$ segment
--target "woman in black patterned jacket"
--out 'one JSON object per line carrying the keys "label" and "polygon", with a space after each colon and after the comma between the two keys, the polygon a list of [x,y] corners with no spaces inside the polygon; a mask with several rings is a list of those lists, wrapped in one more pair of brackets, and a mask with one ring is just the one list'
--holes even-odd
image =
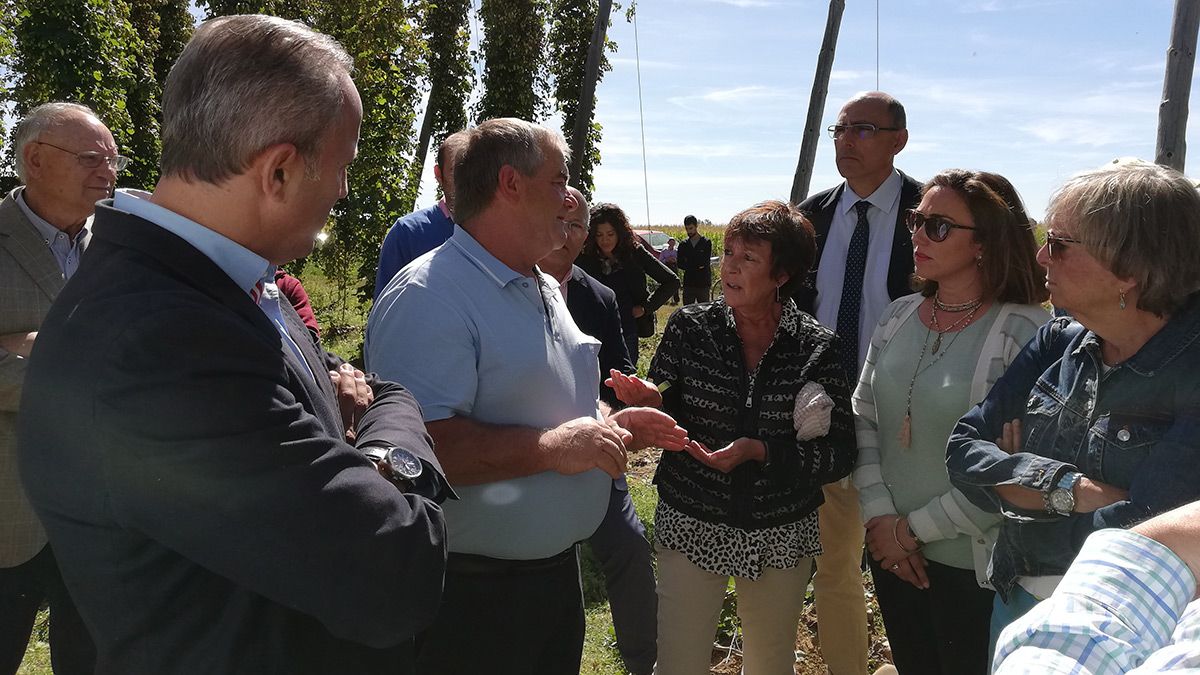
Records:
{"label": "woman in black patterned jacket", "polygon": [[787,203],[771,200],[736,215],[727,228],[720,272],[723,295],[714,302],[683,307],[672,316],[648,372],[655,384],[613,372],[611,384],[624,402],[659,405],[688,430],[692,443],[682,452],[664,452],[655,477],[660,499],[654,524],[659,576],[658,674],[707,672],[713,637],[729,576],[735,579],[743,631],[745,673],[793,673],[795,631],[816,555],[821,553],[816,509],[823,501],[821,486],[849,475],[856,457],[848,387],[838,358],[834,334],[798,309],[790,297],[805,277],[815,255],[813,226]]}

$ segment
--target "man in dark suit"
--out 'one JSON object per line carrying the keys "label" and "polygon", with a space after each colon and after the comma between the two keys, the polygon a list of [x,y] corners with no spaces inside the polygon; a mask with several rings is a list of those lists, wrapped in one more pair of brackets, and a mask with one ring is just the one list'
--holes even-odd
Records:
{"label": "man in dark suit", "polygon": [[[854,97],[841,108],[836,123],[830,127],[838,170],[846,182],[813,196],[799,205],[814,224],[818,249],[816,265],[805,288],[796,297],[799,307],[839,333],[843,360],[851,382],[856,382],[874,328],[889,302],[910,292],[909,278],[913,270],[913,247],[905,222],[905,212],[918,204],[921,184],[894,168],[894,157],[905,147],[908,137],[904,107],[894,97],[882,92],[865,92]],[[824,553],[818,560],[814,581],[821,650],[832,675],[865,675],[867,643],[866,611],[861,580],[861,560],[864,534],[856,490],[848,479],[825,487],[825,502],[819,509],[821,540]]]}
{"label": "man in dark suit", "polygon": [[[625,478],[623,474],[613,482],[605,518],[588,541],[604,572],[618,649],[627,668],[633,675],[650,674],[656,661],[657,609],[656,585],[646,529],[635,511]],[[567,235],[565,243],[541,261],[538,268],[558,281],[572,319],[583,332],[601,341],[598,359],[602,381],[613,369],[629,375],[636,372],[625,345],[615,293],[572,263],[582,250],[589,228],[589,208],[585,196],[573,186],[568,188],[578,205],[566,215]],[[612,408],[620,405],[612,388],[602,385],[599,394],[602,401]]]}
{"label": "man in dark suit", "polygon": [[52,664],[57,674],[92,673],[96,655],[91,639],[65,587],[44,530],[20,484],[17,463],[17,431],[18,409],[30,352],[51,304],[74,274],[91,238],[90,224],[96,201],[108,197],[127,158],[119,155],[112,134],[88,107],[56,101],[35,107],[19,122],[13,135],[16,172],[23,183],[0,202],[0,673],[15,673],[22,662],[40,605],[49,601]]}
{"label": "man in dark suit", "polygon": [[336,42],[297,23],[260,15],[213,18],[199,27],[172,70],[164,90],[162,176],[153,194],[120,190],[112,201],[98,204],[89,253],[46,317],[29,361],[19,432],[22,478],[61,564],[65,581],[97,643],[97,673],[411,673],[414,634],[430,623],[439,603],[446,549],[444,521],[436,502],[449,492],[414,400],[400,385],[365,377],[318,346],[272,282],[276,266],[309,252],[334,203],[346,194],[346,169],[355,156],[362,107],[349,73],[352,61]]}

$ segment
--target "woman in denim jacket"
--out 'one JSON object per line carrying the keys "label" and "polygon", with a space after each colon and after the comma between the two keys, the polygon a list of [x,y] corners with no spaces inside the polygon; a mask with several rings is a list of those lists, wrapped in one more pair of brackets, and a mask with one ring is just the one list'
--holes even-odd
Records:
{"label": "woman in denim jacket", "polygon": [[1200,268],[1195,259],[1200,240],[1200,196],[1188,179],[1169,169],[1141,162],[1126,162],[1079,174],[1058,191],[1047,208],[1047,242],[1038,252],[1053,304],[1071,314],[1044,325],[982,402],[959,421],[946,449],[950,481],[977,506],[1004,515],[991,566],[991,581],[1006,603],[996,600],[992,619],[992,644],[1003,627],[1050,594],[1091,531],[1112,527],[1127,528],[1151,516],[1200,497],[1200,337]]}

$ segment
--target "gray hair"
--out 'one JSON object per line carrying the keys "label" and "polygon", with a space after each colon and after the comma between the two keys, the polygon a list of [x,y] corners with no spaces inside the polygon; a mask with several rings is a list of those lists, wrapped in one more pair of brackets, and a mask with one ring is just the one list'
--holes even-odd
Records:
{"label": "gray hair", "polygon": [[160,172],[215,184],[245,171],[255,156],[272,145],[289,143],[295,146],[311,171],[327,128],[340,112],[345,99],[341,76],[349,76],[353,61],[337,41],[298,22],[262,15],[223,16],[205,22],[197,29],[168,76],[163,97],[162,151]]}
{"label": "gray hair", "polygon": [[1200,289],[1200,267],[1195,262],[1195,247],[1200,238],[1200,195],[1190,181],[1175,170],[1141,161],[1127,161],[1080,173],[1072,177],[1052,197],[1046,212],[1046,223],[1071,223],[1075,225],[1071,233],[1091,255],[1118,277],[1134,279],[1138,286],[1138,308],[1160,315],[1169,314],[1183,306],[1189,295]]}
{"label": "gray hair", "polygon": [[23,155],[25,147],[31,142],[37,140],[44,131],[62,125],[69,120],[83,116],[99,120],[98,115],[90,108],[81,104],[66,102],[52,102],[42,104],[32,109],[14,128],[14,161],[16,174],[23,184],[27,179]]}
{"label": "gray hair", "polygon": [[497,188],[500,170],[507,164],[525,176],[531,176],[539,170],[545,160],[543,146],[556,147],[568,160],[570,151],[561,135],[543,127],[515,118],[499,118],[486,121],[469,131],[466,147],[456,156],[454,164],[455,201],[455,221],[461,223],[468,223],[492,202]]}
{"label": "gray hair", "polygon": [[567,190],[577,202],[577,208],[581,213],[581,223],[586,230],[590,225],[590,205],[585,195],[576,187],[568,185]]}

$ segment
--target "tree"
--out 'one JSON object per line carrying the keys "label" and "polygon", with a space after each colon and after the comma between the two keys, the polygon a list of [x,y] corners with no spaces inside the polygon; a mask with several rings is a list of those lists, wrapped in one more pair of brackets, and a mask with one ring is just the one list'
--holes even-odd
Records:
{"label": "tree", "polygon": [[[61,100],[79,102],[91,106],[111,130],[119,147],[132,153],[144,152],[144,140],[136,137],[129,106],[131,92],[141,122],[143,89],[149,75],[135,56],[143,50],[143,43],[131,24],[129,4],[104,0],[15,0],[16,20],[13,26],[14,48],[10,78],[14,83],[11,94],[17,118],[43,102]],[[136,157],[122,182],[147,185],[156,171],[157,153],[151,157]]]}
{"label": "tree", "polygon": [[546,66],[543,56],[545,52],[545,18],[547,11],[547,0],[482,0],[479,13],[485,31],[479,47],[484,60],[483,84],[485,91],[477,109],[476,118],[482,120],[500,117],[515,117],[530,121],[536,121],[548,115],[550,109],[547,99],[548,86]]}
{"label": "tree", "polygon": [[609,14],[613,3],[608,0],[553,0],[551,14],[554,18],[549,35],[549,69],[555,80],[554,92],[558,109],[563,113],[563,132],[572,151],[571,182],[590,199],[593,184],[592,171],[600,159],[598,146],[603,128],[594,121],[594,92],[599,80],[612,68],[603,51],[615,51],[615,44],[607,40],[604,29],[609,23]]}
{"label": "tree", "polygon": [[[467,14],[471,0],[438,0],[426,6],[423,22],[427,45],[430,92],[412,164],[410,181],[419,186],[431,140],[436,148],[451,133],[465,128],[467,124],[466,101],[471,89],[473,73],[468,53],[469,35],[467,28]],[[415,204],[406,202],[405,211],[411,210]]]}

